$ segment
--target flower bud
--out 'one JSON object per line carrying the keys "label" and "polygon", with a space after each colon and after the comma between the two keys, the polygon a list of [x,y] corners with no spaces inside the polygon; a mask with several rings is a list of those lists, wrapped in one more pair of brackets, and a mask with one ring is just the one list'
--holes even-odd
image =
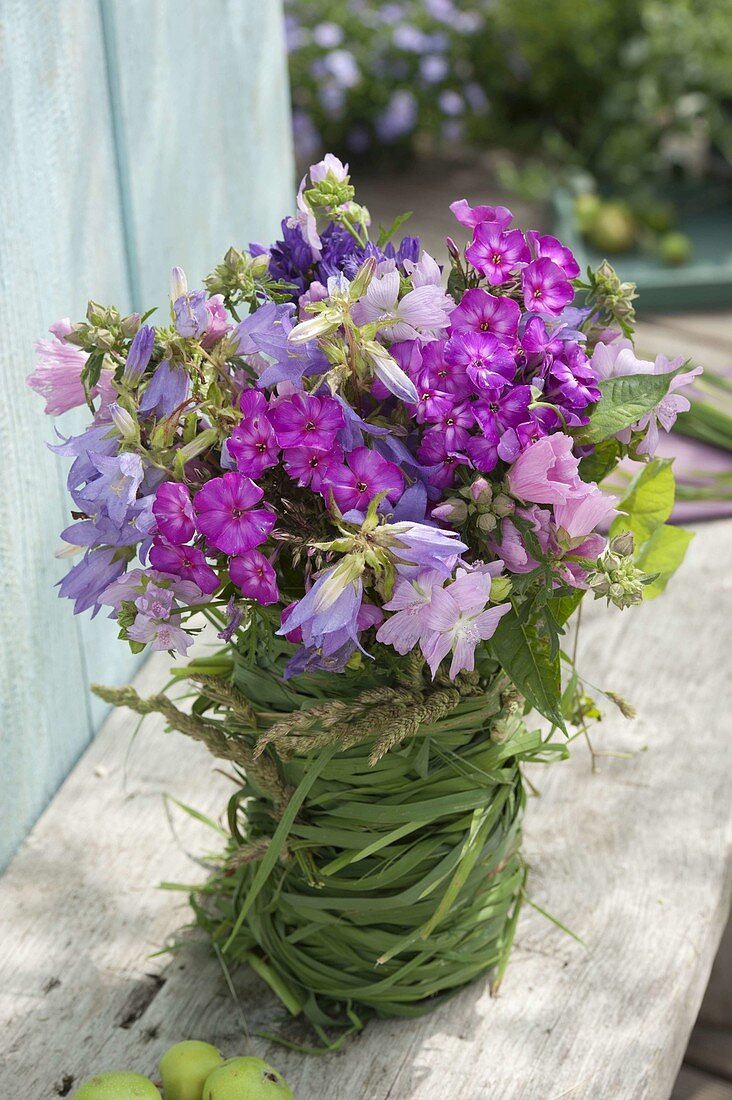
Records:
{"label": "flower bud", "polygon": [[170,287],[170,297],[173,302],[188,292],[188,287],[186,275],[182,268],[176,266],[171,270]]}
{"label": "flower bud", "polygon": [[216,429],[210,428],[203,431],[190,442],[179,449],[176,455],[176,462],[179,466],[183,466],[206,451],[216,443],[218,438],[218,433]]}
{"label": "flower bud", "polygon": [[116,427],[125,442],[133,442],[139,440],[139,427],[132,415],[117,402],[114,402],[109,405],[109,412]]}
{"label": "flower bud", "polygon": [[492,533],[497,528],[497,519],[495,515],[489,512],[479,516],[477,520],[477,526],[480,531],[486,534]]}
{"label": "flower bud", "polygon": [[123,318],[120,323],[120,332],[125,338],[129,339],[135,336],[140,327],[141,317],[139,313],[133,313]]}
{"label": "flower bud", "polygon": [[270,256],[268,251],[251,258],[251,271],[252,277],[256,279],[261,277],[266,274],[269,266]]}
{"label": "flower bud", "polygon": [[455,524],[462,524],[466,520],[468,513],[468,508],[466,502],[458,498],[451,498],[432,509],[431,518]]}
{"label": "flower bud", "polygon": [[634,537],[632,531],[624,531],[613,538],[610,542],[610,549],[612,553],[622,558],[627,557],[632,555],[634,550]]}
{"label": "flower bud", "polygon": [[515,510],[515,501],[504,493],[500,493],[493,499],[492,510],[499,518],[504,518],[509,515]]}
{"label": "flower bud", "polygon": [[155,331],[152,326],[144,325],[137,332],[130,346],[122,378],[123,386],[135,386],[144,373],[150,361],[154,345]]}
{"label": "flower bud", "polygon": [[469,485],[470,494],[475,504],[491,504],[493,492],[491,484],[483,477],[478,477]]}

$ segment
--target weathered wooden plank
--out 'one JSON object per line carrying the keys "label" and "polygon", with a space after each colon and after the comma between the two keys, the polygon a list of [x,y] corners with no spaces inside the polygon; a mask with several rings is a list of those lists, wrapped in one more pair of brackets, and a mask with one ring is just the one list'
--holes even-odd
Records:
{"label": "weathered wooden plank", "polygon": [[[715,1027],[732,1029],[732,920],[728,925],[723,936],[714,965],[710,982],[704,1000],[700,1017],[703,1023]],[[732,1079],[732,1061],[730,1067],[730,1076]]]}
{"label": "weathered wooden plank", "polygon": [[716,370],[728,369],[732,363],[732,348],[716,341],[706,339],[703,332],[686,333],[677,328],[669,326],[666,320],[652,319],[645,319],[638,324],[636,332],[636,345],[640,355],[652,358],[661,352],[670,359],[679,356],[692,360],[693,364]]}
{"label": "weathered wooden plank", "polygon": [[[114,713],[0,882],[0,1020],[7,1050],[6,1083],[30,1096],[49,1097],[65,1075],[76,1078],[104,1066],[127,1065],[152,1073],[159,1053],[173,1040],[197,1036],[219,1043],[230,1053],[251,1048],[276,1060],[302,1100],[475,1099],[496,1095],[508,1100],[608,1097],[614,1100],[668,1100],[729,910],[732,840],[727,806],[732,766],[729,737],[730,685],[723,654],[730,648],[730,627],[723,606],[730,587],[718,570],[728,554],[732,522],[703,527],[692,546],[687,565],[663,599],[634,612],[590,614],[580,647],[586,676],[633,699],[640,713],[634,724],[609,713],[596,736],[597,748],[634,752],[632,759],[607,759],[594,777],[581,744],[569,762],[531,773],[543,794],[529,805],[526,834],[532,897],[583,937],[583,947],[527,908],[520,922],[514,958],[497,1000],[481,982],[422,1020],[374,1023],[341,1054],[317,1059],[271,1047],[254,1033],[290,1026],[264,986],[246,970],[234,975],[238,1004],[231,999],[216,961],[201,950],[186,950],[169,965],[147,955],[188,917],[179,895],[155,891],[160,879],[192,881],[204,875],[187,853],[214,849],[219,841],[175,813],[178,842],[171,836],[159,792],[166,791],[214,816],[222,810],[229,786],[202,748],[148,720],[133,743],[130,717]],[[156,659],[142,671],[140,691],[152,691],[164,678],[164,662]]]}
{"label": "weathered wooden plank", "polygon": [[97,712],[92,711],[86,692],[88,668],[110,680],[126,679],[133,669],[105,620],[84,627],[74,622],[68,603],[58,601],[53,585],[69,566],[53,560],[59,532],[70,522],[60,463],[44,446],[54,433],[40,402],[24,385],[34,361],[33,343],[59,316],[83,316],[89,291],[128,304],[123,240],[106,92],[104,53],[97,5],[84,0],[23,2],[3,0],[0,78],[2,173],[0,184],[0,300],[3,322],[0,331],[3,395],[0,405],[0,447],[6,489],[0,535],[0,702],[3,718],[0,734],[0,803],[3,807],[0,869],[90,738]]}
{"label": "weathered wooden plank", "polygon": [[157,0],[101,0],[111,65],[111,85],[118,138],[124,203],[132,245],[131,263],[138,306],[165,305],[170,267],[182,265],[194,282],[216,264],[230,244],[245,245],[252,239],[271,240],[282,217],[292,210],[294,197],[288,90],[280,0],[231,2],[227,0]]}

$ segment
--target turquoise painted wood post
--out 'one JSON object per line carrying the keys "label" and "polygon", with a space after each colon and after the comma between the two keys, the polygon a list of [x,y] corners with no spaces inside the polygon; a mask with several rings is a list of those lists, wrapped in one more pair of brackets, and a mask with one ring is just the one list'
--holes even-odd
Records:
{"label": "turquoise painted wood post", "polygon": [[[70,603],[58,600],[53,585],[67,567],[53,558],[59,533],[69,520],[63,463],[45,448],[54,428],[23,381],[33,365],[33,342],[60,316],[82,317],[88,296],[128,309],[141,304],[167,306],[168,269],[176,262],[187,268],[191,284],[216,262],[229,244],[270,238],[294,198],[280,0],[88,0],[0,1],[0,102],[0,312],[0,362],[4,399],[0,404],[0,451],[6,495],[0,539],[0,868],[4,865],[97,728],[103,712],[87,694],[90,681],[125,682],[135,662],[116,639],[114,625],[103,619],[74,618]],[[67,433],[79,427],[72,414],[56,426]]]}

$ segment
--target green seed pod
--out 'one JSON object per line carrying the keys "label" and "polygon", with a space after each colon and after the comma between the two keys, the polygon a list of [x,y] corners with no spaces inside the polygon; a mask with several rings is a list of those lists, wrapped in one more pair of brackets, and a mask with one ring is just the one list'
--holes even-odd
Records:
{"label": "green seed pod", "polygon": [[261,1059],[254,1057],[237,1057],[228,1060],[210,1074],[204,1085],[202,1100],[294,1100],[293,1093],[279,1072]]}
{"label": "green seed pod", "polygon": [[223,1057],[217,1048],[205,1042],[193,1040],[179,1042],[169,1048],[160,1060],[160,1075],[162,1079],[164,1100],[201,1100],[205,1082],[214,1069],[223,1063]]}
{"label": "green seed pod", "polygon": [[161,1094],[154,1084],[147,1078],[137,1073],[123,1072],[107,1072],[92,1077],[79,1088],[73,1095],[72,1100],[161,1100]]}

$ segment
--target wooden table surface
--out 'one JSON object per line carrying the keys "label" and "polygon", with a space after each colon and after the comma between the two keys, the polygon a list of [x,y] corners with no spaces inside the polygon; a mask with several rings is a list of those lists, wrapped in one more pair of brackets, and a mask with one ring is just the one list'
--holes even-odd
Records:
{"label": "wooden table surface", "polygon": [[[273,1060],[288,1077],[299,1100],[480,1100],[484,1098],[554,1100],[668,1100],[729,911],[732,864],[729,795],[732,776],[729,601],[732,522],[707,524],[692,543],[687,564],[664,598],[634,611],[588,614],[580,642],[580,665],[591,681],[622,693],[638,706],[638,719],[630,723],[611,710],[594,736],[599,749],[632,753],[631,759],[606,758],[596,776],[580,741],[568,762],[532,771],[542,797],[531,800],[525,825],[531,896],[583,939],[579,945],[527,906],[520,922],[515,951],[499,997],[492,999],[481,981],[424,1019],[373,1023],[341,1053],[313,1058],[272,1046],[255,1033],[283,1027],[283,1013],[261,981],[244,970],[233,975],[234,999],[216,959],[191,947],[171,959],[152,955],[188,918],[184,895],[158,890],[161,880],[200,881],[206,873],[195,857],[218,848],[221,839],[163,800],[165,792],[216,818],[231,786],[202,747],[148,719],[138,733],[128,712],[115,712],[39,823],[0,883],[0,1014],[5,1055],[1,1078],[6,1095],[41,1098],[67,1095],[81,1078],[101,1069],[126,1067],[152,1074],[165,1046],[184,1037],[200,1037],[218,1044],[229,1054],[252,1050]],[[152,692],[164,682],[167,660],[154,659],[141,672],[137,687]]]}

